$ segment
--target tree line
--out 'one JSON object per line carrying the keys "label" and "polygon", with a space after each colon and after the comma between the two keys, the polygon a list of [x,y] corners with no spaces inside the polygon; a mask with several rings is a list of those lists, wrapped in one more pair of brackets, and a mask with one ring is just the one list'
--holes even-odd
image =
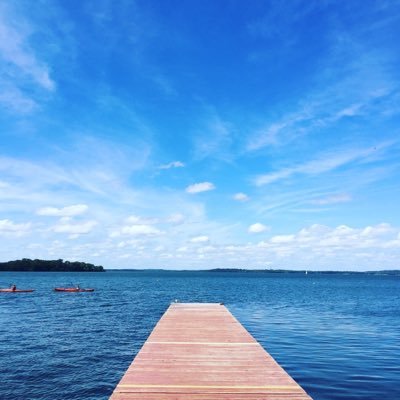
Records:
{"label": "tree line", "polygon": [[50,260],[32,259],[22,258],[24,259],[5,262],[0,262],[0,271],[28,271],[37,272],[39,271],[44,272],[48,271],[49,272],[105,272],[103,266],[96,266],[92,264],[83,262],[75,261],[65,261],[62,259],[54,260]]}

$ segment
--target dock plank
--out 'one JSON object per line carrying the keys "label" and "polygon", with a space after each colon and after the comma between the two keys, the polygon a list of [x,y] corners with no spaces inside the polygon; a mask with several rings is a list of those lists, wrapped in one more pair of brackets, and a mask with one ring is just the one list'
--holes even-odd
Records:
{"label": "dock plank", "polygon": [[115,389],[109,400],[209,400],[213,399],[230,400],[301,400],[311,399],[305,392],[262,347],[223,305],[211,303],[174,303],[168,309],[161,319]]}

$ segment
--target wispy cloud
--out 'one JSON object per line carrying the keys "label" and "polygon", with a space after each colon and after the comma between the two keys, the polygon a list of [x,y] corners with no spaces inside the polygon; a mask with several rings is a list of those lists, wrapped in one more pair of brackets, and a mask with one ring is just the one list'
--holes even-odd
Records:
{"label": "wispy cloud", "polygon": [[143,236],[157,236],[162,234],[162,231],[161,231],[157,228],[151,225],[138,224],[134,224],[132,225],[127,225],[122,227],[120,231],[121,236],[122,235]]}
{"label": "wispy cloud", "polygon": [[232,142],[232,136],[231,132],[232,128],[231,124],[223,120],[215,110],[211,107],[207,107],[206,117],[201,125],[201,130],[194,135],[194,157],[198,160],[202,160],[209,157],[226,161],[229,161],[232,157],[230,150]]}
{"label": "wispy cloud", "polygon": [[197,236],[190,239],[190,242],[195,243],[204,243],[209,241],[209,237],[205,235],[200,235],[202,236]]}
{"label": "wispy cloud", "polygon": [[159,218],[149,217],[145,217],[134,215],[130,215],[126,220],[126,221],[128,224],[137,225],[144,225],[144,224],[148,225],[152,225],[160,223],[160,219]]}
{"label": "wispy cloud", "polygon": [[297,23],[302,21],[305,17],[320,6],[323,5],[315,1],[310,1],[306,3],[302,1],[296,0],[289,3],[271,2],[268,7],[268,11],[257,19],[249,23],[247,27],[249,33],[254,36],[270,39],[280,39],[284,44],[291,45],[296,42],[301,30],[297,29]]}
{"label": "wispy cloud", "polygon": [[273,183],[290,177],[297,174],[306,175],[316,175],[328,172],[357,161],[367,161],[368,157],[390,146],[390,143],[384,143],[373,147],[332,152],[324,154],[313,160],[291,167],[283,168],[283,169],[259,176],[253,181],[257,186],[261,186]]}
{"label": "wispy cloud", "polygon": [[[250,134],[246,149],[249,151],[255,151],[269,146],[286,145],[297,138],[302,137],[314,131],[318,131],[333,126],[340,121],[344,119],[364,115],[371,115],[370,112],[374,112],[374,103],[379,101],[383,102],[395,95],[395,92],[384,89],[374,91],[371,88],[369,93],[365,93],[362,100],[356,99],[349,94],[349,98],[343,98],[341,91],[349,91],[345,88],[347,83],[343,82],[343,88],[338,84],[336,87],[314,95],[313,99],[305,101],[298,111],[284,115],[280,120],[268,123],[263,127]],[[382,111],[381,103],[379,107],[381,113]],[[375,116],[379,117],[379,113]]]}
{"label": "wispy cloud", "polygon": [[20,73],[26,76],[30,76],[35,83],[47,90],[54,90],[55,84],[49,75],[49,70],[45,63],[38,60],[34,51],[29,48],[28,41],[32,28],[27,29],[26,24],[9,17],[6,13],[5,6],[0,7],[0,54],[2,58]]}
{"label": "wispy cloud", "polygon": [[333,204],[350,202],[352,200],[352,196],[349,194],[345,193],[341,193],[339,194],[335,194],[325,197],[311,200],[310,202],[311,204],[322,205],[326,205]]}
{"label": "wispy cloud", "polygon": [[[337,26],[333,21],[330,33],[326,40],[327,49],[322,60],[319,60],[319,72],[314,78],[313,84],[299,95],[296,93],[289,103],[287,99],[285,104],[279,104],[271,115],[263,117],[264,121],[259,127],[250,132],[246,145],[246,150],[250,152],[257,151],[267,147],[273,147],[285,145],[312,133],[320,133],[351,120],[376,121],[383,117],[384,113],[399,113],[398,109],[393,107],[391,99],[396,98],[400,87],[400,80],[395,72],[397,55],[393,54],[388,50],[368,47],[359,37],[359,32],[347,32],[343,26]],[[286,7],[279,6],[281,12]],[[275,30],[278,24],[272,24]],[[309,8],[315,8],[315,4]],[[265,24],[267,30],[269,24]]]}
{"label": "wispy cloud", "polygon": [[179,213],[174,213],[167,217],[166,222],[169,223],[178,225],[183,223],[185,221],[185,217],[183,214]]}
{"label": "wispy cloud", "polygon": [[[24,182],[24,186],[18,185],[18,196],[28,193],[33,193],[37,196],[49,190],[54,194],[54,186],[58,187],[57,193],[61,194],[72,193],[78,191],[107,196],[114,196],[113,191],[120,189],[120,195],[131,173],[144,168],[147,162],[150,151],[147,144],[139,143],[131,147],[116,144],[112,142],[82,136],[79,143],[70,145],[70,148],[57,148],[53,146],[49,150],[49,157],[35,162],[29,160],[12,157],[0,157],[0,171],[5,182],[17,182]],[[129,189],[130,193],[134,193],[134,189]],[[96,152],[91,151],[96,147]]]}
{"label": "wispy cloud", "polygon": [[191,194],[195,194],[199,193],[213,190],[216,188],[214,184],[210,182],[200,182],[202,183],[198,183],[190,185],[186,188],[186,192]]}
{"label": "wispy cloud", "polygon": [[158,167],[159,169],[164,170],[174,168],[180,168],[185,167],[185,164],[183,162],[179,161],[174,161],[167,164],[164,164]]}
{"label": "wispy cloud", "polygon": [[63,207],[64,208],[48,207],[44,207],[37,210],[37,215],[47,216],[70,217],[80,215],[84,213],[88,210],[88,206],[84,204],[76,204],[78,205],[74,205]]}
{"label": "wispy cloud", "polygon": [[245,202],[249,200],[250,199],[248,195],[244,193],[240,192],[233,195],[233,199],[240,202]]}
{"label": "wispy cloud", "polygon": [[0,102],[6,109],[11,111],[22,114],[28,114],[34,111],[38,108],[38,103],[27,95],[23,93],[20,89],[13,84],[6,82],[2,81],[0,77]]}
{"label": "wispy cloud", "polygon": [[32,91],[26,88],[32,85],[34,90],[39,89],[43,90],[47,92],[51,92],[55,89],[56,85],[54,81],[50,76],[50,68],[45,61],[40,58],[35,50],[30,43],[30,38],[35,32],[35,27],[26,19],[12,10],[11,3],[2,3],[0,6],[0,63],[2,70],[0,77],[0,88],[2,93],[0,97],[0,102],[13,111],[17,112],[26,113],[33,111],[37,107],[37,103],[32,96]]}

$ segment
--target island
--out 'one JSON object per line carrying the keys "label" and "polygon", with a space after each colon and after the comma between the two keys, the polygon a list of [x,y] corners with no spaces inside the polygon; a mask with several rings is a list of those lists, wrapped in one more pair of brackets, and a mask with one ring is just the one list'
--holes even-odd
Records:
{"label": "island", "polygon": [[102,266],[98,266],[88,263],[76,261],[65,261],[61,259],[55,260],[50,260],[32,259],[22,258],[24,259],[5,262],[0,262],[0,271],[25,272],[106,272]]}

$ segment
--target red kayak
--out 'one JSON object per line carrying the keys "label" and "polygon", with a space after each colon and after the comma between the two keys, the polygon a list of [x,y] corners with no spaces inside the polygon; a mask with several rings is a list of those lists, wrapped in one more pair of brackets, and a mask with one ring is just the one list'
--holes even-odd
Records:
{"label": "red kayak", "polygon": [[74,288],[54,288],[54,291],[61,292],[92,292],[95,290],[93,289]]}
{"label": "red kayak", "polygon": [[16,290],[11,289],[7,288],[9,289],[0,289],[0,292],[9,293],[25,293],[32,292],[35,290],[33,289],[25,289],[27,290],[15,289]]}

